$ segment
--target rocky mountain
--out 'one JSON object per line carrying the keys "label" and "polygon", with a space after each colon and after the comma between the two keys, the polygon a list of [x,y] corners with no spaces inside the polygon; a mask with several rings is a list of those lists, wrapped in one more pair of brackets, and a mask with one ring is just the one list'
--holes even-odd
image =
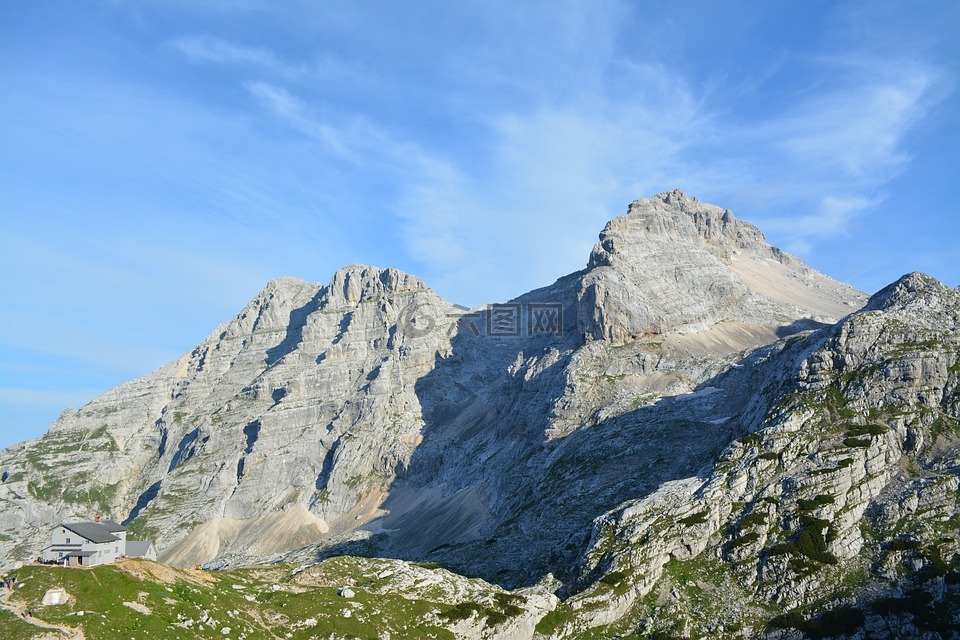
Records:
{"label": "rocky mountain", "polygon": [[465,310],[440,298],[419,279],[396,270],[354,265],[338,271],[326,286],[289,278],[274,280],[238,315],[177,361],[63,414],[43,437],[0,452],[0,551],[5,564],[35,556],[58,520],[101,513],[126,522],[138,536],[156,538],[163,562],[182,567],[202,562],[235,567],[276,559],[308,565],[328,557],[350,555],[437,563],[447,569],[542,598],[536,633],[548,637],[823,635],[843,629],[879,637],[932,637],[957,623],[958,526],[960,294],[921,274],[910,274],[870,298],[811,269],[767,243],[760,231],[726,210],[674,191],[637,201],[605,227],[585,269],[506,303]]}

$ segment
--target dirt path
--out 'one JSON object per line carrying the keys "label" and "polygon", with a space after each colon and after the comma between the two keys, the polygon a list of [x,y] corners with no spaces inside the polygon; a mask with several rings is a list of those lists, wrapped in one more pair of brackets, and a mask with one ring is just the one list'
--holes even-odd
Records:
{"label": "dirt path", "polygon": [[4,588],[0,599],[0,607],[13,613],[25,622],[38,628],[50,631],[59,631],[66,640],[85,640],[85,636],[82,629],[46,622],[35,617],[26,615],[26,608],[19,604],[10,600],[11,592]]}

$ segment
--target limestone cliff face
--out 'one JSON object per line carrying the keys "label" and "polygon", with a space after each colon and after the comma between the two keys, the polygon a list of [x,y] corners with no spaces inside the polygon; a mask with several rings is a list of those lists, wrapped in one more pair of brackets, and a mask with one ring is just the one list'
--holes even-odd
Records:
{"label": "limestone cliff face", "polygon": [[[769,621],[771,611],[829,600],[857,574],[871,585],[951,558],[956,549],[943,528],[957,527],[957,293],[922,275],[909,275],[870,299],[768,245],[760,231],[724,210],[674,191],[639,201],[605,227],[585,269],[502,305],[466,310],[441,299],[418,278],[392,269],[353,265],[336,272],[326,286],[290,278],[274,280],[238,315],[177,361],[63,414],[44,437],[0,452],[0,555],[5,563],[37,556],[53,523],[99,513],[127,522],[136,534],[156,538],[163,560],[182,567],[205,561],[227,566],[281,559],[303,562],[344,554],[425,560],[508,587],[562,595],[543,636],[576,636],[605,625],[610,633],[667,631],[664,620],[688,620],[686,632],[723,635],[724,628],[705,628],[684,588],[699,581],[739,600],[740,626]],[[681,582],[679,575],[693,565],[706,572]],[[700,593],[697,608],[717,602]]]}
{"label": "limestone cliff face", "polygon": [[[415,449],[423,423],[413,385],[433,364],[446,335],[438,330],[417,335],[415,343],[397,330],[400,312],[419,308],[443,315],[454,307],[438,299],[419,279],[392,269],[352,266],[337,272],[327,287],[290,278],[272,280],[247,307],[188,354],[148,376],[111,390],[77,411],[66,411],[44,437],[4,452],[1,527],[16,535],[5,541],[8,551],[16,541],[27,558],[46,538],[46,527],[61,519],[90,516],[93,511],[133,523],[157,538],[162,550],[202,523],[233,523],[212,527],[201,553],[180,554],[182,564],[214,556],[242,536],[246,521],[301,505],[297,522],[285,522],[278,551],[314,542],[351,511],[375,505],[382,486]],[[406,324],[412,330],[418,320],[411,315]],[[260,537],[272,535],[261,526]]]}
{"label": "limestone cliff face", "polygon": [[626,214],[608,223],[590,257],[589,273],[583,278],[578,296],[580,328],[586,336],[620,345],[646,336],[703,330],[722,322],[738,322],[750,325],[783,324],[804,316],[833,322],[863,304],[859,294],[803,266],[798,260],[768,245],[762,233],[752,225],[736,219],[730,211],[692,198],[677,190],[633,202]]}

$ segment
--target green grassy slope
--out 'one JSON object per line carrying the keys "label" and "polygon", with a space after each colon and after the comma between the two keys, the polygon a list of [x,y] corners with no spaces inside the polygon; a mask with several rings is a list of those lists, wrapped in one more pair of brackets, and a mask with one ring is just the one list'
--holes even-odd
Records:
{"label": "green grassy slope", "polygon": [[[379,638],[388,632],[391,638],[455,638],[449,627],[470,618],[478,625],[493,627],[523,612],[524,597],[504,592],[482,581],[466,579],[443,570],[392,561],[337,557],[305,570],[286,565],[215,572],[180,571],[143,560],[129,560],[88,569],[30,565],[14,572],[21,583],[12,600],[44,621],[81,629],[89,640],[201,638],[280,638],[292,640],[314,638]],[[29,626],[6,611],[0,619],[4,640],[42,635],[43,631]],[[70,596],[68,603],[54,606],[40,606],[45,591],[62,587]],[[356,595],[349,599],[338,595],[338,587],[349,584]]]}

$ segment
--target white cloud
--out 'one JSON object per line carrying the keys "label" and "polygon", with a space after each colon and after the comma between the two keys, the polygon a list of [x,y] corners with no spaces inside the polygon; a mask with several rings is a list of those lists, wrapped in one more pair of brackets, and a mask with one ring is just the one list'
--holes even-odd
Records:
{"label": "white cloud", "polygon": [[821,199],[817,214],[803,219],[804,224],[800,230],[801,235],[836,235],[846,233],[849,229],[852,219],[864,211],[876,206],[883,200],[879,197],[870,199],[860,196],[839,197],[835,196],[826,196]]}
{"label": "white cloud", "polygon": [[908,167],[911,158],[906,141],[915,127],[939,104],[948,89],[940,72],[934,68],[857,55],[856,73],[850,72],[849,63],[838,64],[836,60],[822,60],[817,75],[832,77],[836,82],[800,99],[792,108],[768,119],[752,131],[743,132],[743,138],[756,152],[740,147],[746,157],[754,156],[743,175],[733,181],[742,191],[763,190],[754,203],[769,216],[761,222],[765,230],[779,235],[787,249],[803,254],[809,252],[819,239],[849,235],[864,213],[876,208],[884,201],[884,186]]}
{"label": "white cloud", "polygon": [[359,68],[325,51],[316,52],[308,61],[291,62],[278,55],[273,49],[262,46],[244,46],[214,36],[204,35],[184,35],[169,41],[169,45],[189,59],[198,62],[207,62],[216,64],[246,66],[264,71],[290,82],[307,82],[321,80],[329,81],[344,80],[356,84],[368,84],[371,80],[371,74],[362,72]]}
{"label": "white cloud", "polygon": [[304,117],[305,104],[285,89],[278,87],[266,82],[260,81],[256,82],[249,82],[244,85],[249,92],[260,100],[280,117],[302,123],[309,123],[308,119]]}
{"label": "white cloud", "polygon": [[[645,88],[644,93],[603,95],[561,104],[542,104],[533,109],[505,109],[499,113],[467,112],[467,117],[483,124],[489,155],[481,159],[461,159],[452,172],[456,179],[444,179],[442,185],[427,184],[425,175],[408,186],[399,211],[408,222],[405,237],[420,262],[440,290],[469,292],[469,304],[494,301],[551,283],[555,278],[584,267],[591,248],[606,221],[624,212],[630,200],[682,184],[682,179],[691,169],[683,157],[708,125],[708,119],[684,80],[663,66],[617,62],[617,71],[627,83]],[[456,251],[422,251],[425,246],[455,247]]]}
{"label": "white cloud", "polygon": [[847,235],[863,213],[879,205],[883,200],[882,196],[871,198],[860,196],[839,196],[825,195],[815,204],[811,213],[804,213],[791,217],[780,217],[766,221],[763,226],[768,233],[777,233],[788,240],[783,248],[795,253],[804,254],[811,251],[815,239]]}
{"label": "white cloud", "polygon": [[[879,59],[873,63],[897,72],[893,77],[863,80],[861,74],[843,78],[842,85],[801,103],[795,112],[771,123],[769,134],[772,138],[782,137],[784,151],[797,157],[800,161],[819,164],[822,168],[840,171],[854,179],[883,180],[908,159],[901,146],[904,135],[927,112],[931,87],[936,83],[937,75],[933,70],[908,65],[898,68],[889,61]],[[821,71],[830,75],[836,67],[831,64]]]}
{"label": "white cloud", "polygon": [[258,66],[268,69],[289,79],[295,79],[307,73],[306,65],[289,63],[282,60],[271,49],[264,47],[245,47],[208,35],[194,35],[190,36],[182,36],[171,41],[171,45],[184,55],[193,60],[225,64],[245,64]]}
{"label": "white cloud", "polygon": [[[246,82],[246,89],[276,117],[337,156],[391,184],[394,196],[383,205],[400,220],[404,245],[425,278],[447,291],[488,298],[517,293],[583,266],[596,235],[606,220],[621,213],[632,199],[677,186],[722,204],[748,204],[746,213],[791,249],[805,253],[821,239],[849,234],[864,214],[882,203],[885,184],[907,167],[911,156],[904,140],[950,89],[941,70],[907,54],[895,59],[841,43],[831,55],[801,57],[782,48],[771,62],[746,75],[701,79],[679,59],[629,56],[617,43],[623,38],[622,7],[610,6],[602,18],[557,19],[540,35],[531,35],[525,11],[510,12],[497,36],[509,49],[459,47],[438,66],[451,81],[432,108],[445,117],[473,126],[483,144],[469,148],[412,128],[378,105],[342,107],[304,85],[295,92],[273,81]],[[193,56],[277,68],[290,65],[268,50],[239,48],[210,38],[186,42]],[[766,96],[782,74],[791,74],[790,95]],[[763,114],[744,119],[742,112],[752,99],[764,103]],[[476,17],[479,32],[489,28],[486,15]]]}
{"label": "white cloud", "polygon": [[344,139],[343,131],[315,117],[308,105],[285,89],[263,81],[245,83],[245,88],[276,116],[305,135],[323,142],[332,150],[343,157],[357,159]]}

